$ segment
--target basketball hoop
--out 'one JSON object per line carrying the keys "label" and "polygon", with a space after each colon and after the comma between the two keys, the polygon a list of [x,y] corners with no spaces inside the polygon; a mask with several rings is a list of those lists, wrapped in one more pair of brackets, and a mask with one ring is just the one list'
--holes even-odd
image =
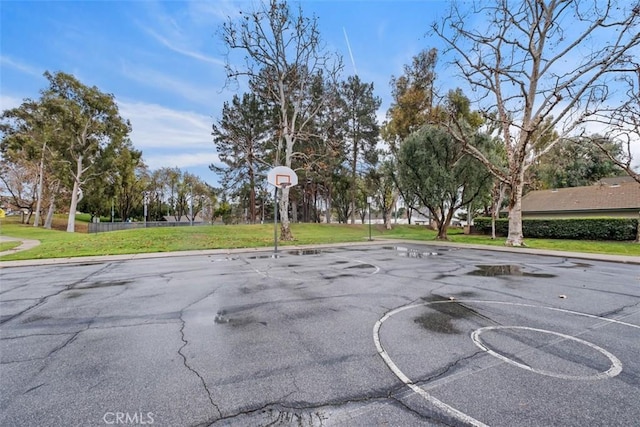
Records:
{"label": "basketball hoop", "polygon": [[276,187],[274,191],[274,257],[277,257],[278,248],[277,231],[278,190],[276,189],[285,189],[294,186],[298,184],[298,178],[296,173],[291,168],[284,166],[276,166],[268,172],[267,179],[270,184]]}
{"label": "basketball hoop", "polygon": [[283,166],[277,166],[269,171],[267,176],[268,182],[278,188],[284,188],[297,185],[298,181],[297,173],[291,169],[287,167]]}

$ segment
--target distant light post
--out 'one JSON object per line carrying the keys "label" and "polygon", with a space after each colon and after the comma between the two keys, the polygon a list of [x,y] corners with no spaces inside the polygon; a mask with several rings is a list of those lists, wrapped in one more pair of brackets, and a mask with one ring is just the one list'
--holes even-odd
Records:
{"label": "distant light post", "polygon": [[192,187],[190,187],[190,191],[189,210],[189,218],[190,226],[193,226],[193,191]]}
{"label": "distant light post", "polygon": [[371,196],[368,196],[367,199],[368,208],[368,212],[369,232],[369,241],[372,241],[371,226],[371,205],[372,201],[373,201]]}
{"label": "distant light post", "polygon": [[144,215],[144,223],[145,229],[147,226],[147,215],[148,199],[149,193],[148,191],[144,191],[143,193],[143,197]]}

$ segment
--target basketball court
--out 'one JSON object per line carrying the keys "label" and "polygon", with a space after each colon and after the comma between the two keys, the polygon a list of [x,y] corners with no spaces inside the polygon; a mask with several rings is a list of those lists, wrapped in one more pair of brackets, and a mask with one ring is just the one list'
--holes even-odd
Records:
{"label": "basketball court", "polygon": [[634,425],[640,417],[640,273],[639,265],[415,244],[387,243],[278,251],[216,252],[150,259],[85,261],[72,264],[3,268],[0,301],[2,312],[2,388],[0,425],[110,425],[120,419],[155,425],[367,425],[537,426]]}

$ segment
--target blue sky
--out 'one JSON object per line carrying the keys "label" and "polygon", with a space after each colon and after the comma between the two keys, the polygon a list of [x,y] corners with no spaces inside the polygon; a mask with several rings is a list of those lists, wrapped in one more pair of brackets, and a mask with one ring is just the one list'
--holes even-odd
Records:
{"label": "blue sky", "polygon": [[[152,170],[165,166],[176,166],[196,174],[211,184],[217,183],[216,175],[207,168],[209,164],[218,160],[210,134],[211,125],[220,115],[223,102],[231,99],[236,89],[225,88],[224,47],[217,34],[222,23],[242,10],[252,10],[256,1],[208,1],[0,1],[1,30],[0,69],[0,106],[2,110],[19,105],[24,98],[37,98],[40,90],[48,86],[43,71],[72,73],[82,82],[115,96],[122,116],[130,120],[133,128],[132,141]],[[362,80],[374,83],[375,94],[383,100],[378,116],[382,119],[390,103],[390,77],[401,74],[403,65],[422,49],[435,46],[425,36],[430,23],[449,5],[446,1],[363,1],[350,0],[336,1],[304,0],[300,3],[306,16],[318,16],[322,37],[330,48],[342,54],[345,66],[344,77],[354,74],[354,64]],[[353,54],[353,63],[348,50],[345,31]]]}
{"label": "blue sky", "polygon": [[[218,34],[221,25],[240,11],[254,10],[259,0],[163,1],[148,0],[110,1],[23,1],[0,0],[0,110],[18,106],[24,98],[36,98],[48,84],[42,73],[61,71],[73,74],[82,82],[115,96],[122,115],[133,124],[131,139],[152,171],[165,166],[191,171],[213,185],[217,185],[217,176],[207,168],[209,164],[218,161],[210,133],[212,125],[220,116],[223,103],[230,100],[236,91],[235,87],[227,88],[224,69],[225,49]],[[447,11],[450,2],[442,0],[303,0],[299,3],[289,1],[292,6],[301,5],[305,16],[317,15],[322,36],[328,47],[344,57],[343,79],[357,72],[363,81],[374,83],[374,93],[383,100],[377,117],[382,121],[391,102],[390,78],[402,74],[404,66],[421,50],[441,46],[438,39],[427,35],[430,24]],[[440,58],[437,72],[440,89],[457,84],[444,59]],[[634,164],[640,159],[640,141],[635,141]],[[349,54],[345,31],[353,54],[353,63]]]}

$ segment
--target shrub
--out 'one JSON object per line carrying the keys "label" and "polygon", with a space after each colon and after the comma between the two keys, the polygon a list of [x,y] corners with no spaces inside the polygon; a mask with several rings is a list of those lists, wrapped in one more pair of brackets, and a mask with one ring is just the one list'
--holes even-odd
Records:
{"label": "shrub", "polygon": [[[577,218],[573,219],[523,219],[523,234],[525,238],[575,239],[580,240],[595,240],[626,241],[635,240],[638,226],[638,219],[624,218]],[[491,234],[491,218],[475,218],[474,223],[476,232],[483,234]],[[496,224],[496,234],[504,236],[508,234],[508,219],[497,219]]]}

